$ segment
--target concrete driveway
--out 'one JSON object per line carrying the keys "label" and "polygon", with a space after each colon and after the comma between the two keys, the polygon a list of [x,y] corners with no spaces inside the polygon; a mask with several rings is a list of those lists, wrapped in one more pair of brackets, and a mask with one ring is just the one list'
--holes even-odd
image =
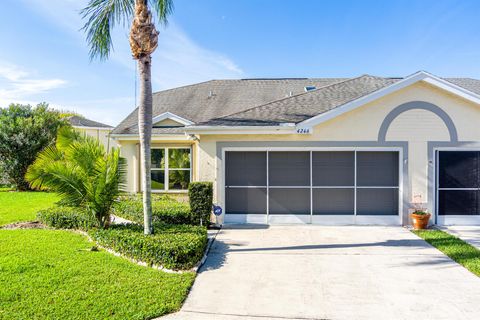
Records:
{"label": "concrete driveway", "polygon": [[206,263],[199,274],[190,294],[180,312],[165,318],[169,319],[355,319],[480,319],[480,279],[402,227],[364,227],[282,226],[249,228],[245,227],[225,228],[218,234]]}

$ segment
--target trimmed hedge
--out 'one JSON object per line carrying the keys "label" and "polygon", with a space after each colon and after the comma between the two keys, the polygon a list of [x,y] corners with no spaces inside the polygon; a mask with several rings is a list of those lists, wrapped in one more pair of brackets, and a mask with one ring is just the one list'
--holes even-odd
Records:
{"label": "trimmed hedge", "polygon": [[98,222],[94,217],[83,210],[78,208],[67,207],[61,206],[54,207],[37,212],[37,219],[44,224],[51,227],[61,229],[78,229],[87,230],[94,227],[98,226]]}
{"label": "trimmed hedge", "polygon": [[154,226],[155,234],[151,235],[144,235],[142,226],[137,224],[121,225],[114,225],[107,229],[94,229],[89,231],[90,236],[100,245],[113,250],[128,257],[151,264],[160,265],[170,269],[188,269],[193,267],[199,262],[202,257],[207,244],[207,234],[206,227],[182,225],[171,225],[155,223]]}
{"label": "trimmed hedge", "polygon": [[189,195],[191,212],[202,221],[203,224],[208,225],[210,222],[213,203],[213,182],[190,182],[188,192]]}
{"label": "trimmed hedge", "polygon": [[[152,216],[153,222],[161,222],[169,224],[185,224],[198,225],[200,220],[192,216],[189,205],[186,203],[179,202],[168,196],[161,196],[159,197],[152,197]],[[127,196],[121,198],[119,202],[115,203],[112,209],[112,213],[115,215],[140,224],[143,224],[143,204],[140,196]]]}

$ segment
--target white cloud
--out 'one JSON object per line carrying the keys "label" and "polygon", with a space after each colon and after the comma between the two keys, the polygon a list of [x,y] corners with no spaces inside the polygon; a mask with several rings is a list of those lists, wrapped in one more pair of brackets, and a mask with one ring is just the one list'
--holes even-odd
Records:
{"label": "white cloud", "polygon": [[[172,18],[166,30],[160,30],[159,42],[158,47],[153,56],[152,78],[155,90],[159,90],[212,79],[244,77],[244,72],[233,60],[221,53],[213,51],[203,47],[190,38],[175,22]],[[79,12],[86,4],[88,0],[22,0],[32,8],[64,28],[70,30],[79,40],[79,45],[84,47],[88,51],[84,33],[80,30],[84,23],[81,19]],[[128,40],[128,28],[122,28],[119,24],[114,31],[113,36],[114,50],[111,55],[111,60],[131,70],[135,70],[135,64],[131,56]]]}
{"label": "white cloud", "polygon": [[[222,53],[207,49],[189,37],[187,33],[171,19],[168,28],[160,30],[159,43],[156,51],[153,56],[152,69],[152,79],[154,92],[155,91],[213,79],[245,77],[244,72],[232,59]],[[76,84],[78,95],[69,93],[69,97],[56,98],[54,94],[50,95],[51,106],[55,108],[72,110],[82,114],[94,120],[114,125],[118,124],[121,120],[133,110],[135,103],[133,97],[122,97],[126,94],[122,91],[117,98],[114,92],[105,93],[105,97],[88,97],[82,87],[82,80],[78,77],[69,81]],[[22,0],[29,10],[33,10],[47,21],[54,24],[70,35],[74,41],[78,43],[78,47],[88,55],[88,49],[84,33],[81,29],[84,24],[79,14],[80,10],[87,4],[88,0]],[[113,63],[132,72],[132,78],[137,67],[131,56],[128,39],[129,29],[117,26],[113,34],[114,49],[108,63]],[[4,72],[13,80],[19,77],[19,73],[8,71]],[[62,84],[54,81],[49,82],[43,81],[44,88]],[[41,84],[37,83],[37,89],[42,89]],[[30,82],[30,88],[35,88],[34,84]],[[0,90],[0,104],[2,94]],[[22,75],[24,81],[26,75]]]}
{"label": "white cloud", "polygon": [[51,79],[35,77],[32,72],[27,71],[19,66],[10,63],[0,62],[0,105],[3,106],[13,102],[24,101],[34,95],[47,92],[63,86],[68,82],[62,79],[54,78]]}

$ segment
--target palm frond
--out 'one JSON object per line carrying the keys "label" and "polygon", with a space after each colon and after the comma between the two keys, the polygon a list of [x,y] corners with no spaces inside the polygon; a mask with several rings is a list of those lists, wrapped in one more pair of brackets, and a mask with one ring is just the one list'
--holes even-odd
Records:
{"label": "palm frond", "polygon": [[99,58],[101,61],[107,59],[113,47],[111,35],[111,31],[114,26],[119,23],[126,23],[132,18],[134,10],[135,2],[134,0],[90,0],[86,8],[80,11],[82,18],[86,20],[83,30],[87,32],[87,42],[90,47],[90,59]]}
{"label": "palm frond", "polygon": [[165,25],[168,23],[168,16],[173,12],[174,8],[173,0],[148,0],[148,2],[150,6],[155,12],[159,23]]}
{"label": "palm frond", "polygon": [[81,140],[82,137],[79,132],[78,132],[71,127],[69,126],[65,126],[60,128],[57,132],[56,145],[56,146],[58,150],[62,151],[68,148],[72,143],[76,141]]}

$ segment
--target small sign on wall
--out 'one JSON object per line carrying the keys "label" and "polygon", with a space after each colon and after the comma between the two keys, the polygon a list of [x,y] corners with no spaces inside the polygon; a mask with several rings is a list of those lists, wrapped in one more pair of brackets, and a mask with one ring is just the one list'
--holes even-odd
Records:
{"label": "small sign on wall", "polygon": [[223,210],[220,206],[216,205],[214,205],[213,208],[213,212],[216,216],[220,216],[223,212]]}
{"label": "small sign on wall", "polygon": [[311,128],[307,128],[308,127],[304,128],[297,128],[296,131],[297,134],[310,134],[311,132]]}

